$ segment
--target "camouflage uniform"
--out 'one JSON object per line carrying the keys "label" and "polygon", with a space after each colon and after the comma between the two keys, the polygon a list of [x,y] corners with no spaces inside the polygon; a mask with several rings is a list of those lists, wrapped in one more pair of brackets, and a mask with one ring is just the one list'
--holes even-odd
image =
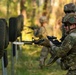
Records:
{"label": "camouflage uniform", "polygon": [[39,39],[47,38],[46,37],[46,33],[47,35],[46,30],[42,25],[41,28],[40,26],[37,30],[36,28],[34,32],[35,37],[39,37]]}
{"label": "camouflage uniform", "polygon": [[[60,47],[58,47],[53,44],[51,44],[51,50],[49,50],[53,52],[52,53],[56,56],[60,58],[61,56],[61,68],[69,71],[68,72],[66,75],[76,75],[76,29],[71,29],[73,30],[70,30],[69,34],[68,34],[62,43]],[[68,14],[68,15],[64,17],[64,23],[67,23],[68,25],[71,24],[75,24],[76,26],[76,15],[71,13],[72,14]]]}
{"label": "camouflage uniform", "polygon": [[[40,68],[43,68],[45,65],[45,60],[46,60],[49,53],[51,54],[49,51],[50,48],[49,48],[45,46],[43,46],[40,53],[39,64]],[[39,34],[38,34],[40,37],[40,39],[47,39],[47,30],[43,27],[41,27],[39,31]]]}
{"label": "camouflage uniform", "polygon": [[39,64],[40,68],[43,68],[45,65],[45,60],[47,59],[48,53],[50,53],[51,56],[51,54],[49,50],[50,50],[50,48],[43,46],[43,48],[41,50],[40,55]]}
{"label": "camouflage uniform", "polygon": [[[41,16],[39,20],[39,21],[41,25],[39,28],[34,30],[34,35],[35,37],[39,37],[39,39],[47,39],[47,34],[48,36],[47,30],[48,29],[46,29],[48,25],[44,26],[46,25],[43,25],[45,21],[47,25],[47,17],[45,16]],[[40,53],[39,65],[42,69],[45,64],[45,61],[49,52],[49,48],[44,46],[43,46]]]}

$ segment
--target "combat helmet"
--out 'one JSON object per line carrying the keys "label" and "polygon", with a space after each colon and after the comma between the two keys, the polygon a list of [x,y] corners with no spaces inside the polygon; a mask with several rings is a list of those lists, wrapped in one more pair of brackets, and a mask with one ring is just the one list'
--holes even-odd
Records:
{"label": "combat helmet", "polygon": [[69,4],[64,5],[64,12],[67,13],[75,12],[76,11],[76,7],[73,3],[69,3]]}
{"label": "combat helmet", "polygon": [[75,13],[71,13],[66,15],[65,15],[62,22],[65,24],[65,23],[69,23],[69,25],[74,24],[76,24],[76,14]]}
{"label": "combat helmet", "polygon": [[47,17],[45,16],[41,16],[43,17],[40,17],[39,21],[40,23],[47,22]]}

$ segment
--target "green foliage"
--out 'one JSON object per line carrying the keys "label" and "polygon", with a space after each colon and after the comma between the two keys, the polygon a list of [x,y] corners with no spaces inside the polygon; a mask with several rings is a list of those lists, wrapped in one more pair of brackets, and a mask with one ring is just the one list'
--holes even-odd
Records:
{"label": "green foliage", "polygon": [[7,1],[8,0],[0,0],[0,3],[6,5]]}
{"label": "green foliage", "polygon": [[31,0],[26,0],[26,2],[24,6],[26,7],[27,14],[29,14],[30,16],[32,9]]}

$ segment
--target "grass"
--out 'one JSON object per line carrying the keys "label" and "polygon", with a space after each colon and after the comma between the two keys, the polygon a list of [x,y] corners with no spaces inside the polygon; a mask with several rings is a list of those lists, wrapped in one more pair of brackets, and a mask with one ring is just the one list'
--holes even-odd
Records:
{"label": "grass", "polygon": [[[17,50],[18,54],[18,56],[17,60],[15,55],[14,60],[14,75],[63,75],[67,72],[62,70],[61,69],[59,65],[55,63],[51,66],[45,68],[41,70],[39,67],[39,56],[41,49],[41,47],[33,45],[24,45],[26,46],[22,46],[22,50]],[[8,49],[8,60],[9,62],[8,61],[7,72],[8,74],[6,75],[11,75],[11,47],[10,46],[6,49]],[[1,70],[2,72],[1,67],[0,65],[0,67],[0,72]],[[1,75],[1,72],[0,73],[0,75]],[[1,64],[1,61],[0,63]]]}

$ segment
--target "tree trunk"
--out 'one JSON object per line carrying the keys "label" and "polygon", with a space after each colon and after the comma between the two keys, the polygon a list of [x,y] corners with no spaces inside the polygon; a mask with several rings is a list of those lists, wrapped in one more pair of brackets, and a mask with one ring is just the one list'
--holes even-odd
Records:
{"label": "tree trunk", "polygon": [[20,8],[21,13],[25,10],[25,6],[24,5],[26,0],[21,0],[20,3],[21,10]]}
{"label": "tree trunk", "polygon": [[20,15],[21,13],[24,17],[24,26],[26,23],[26,7],[24,5],[26,1],[27,0],[21,0],[20,3]]}

